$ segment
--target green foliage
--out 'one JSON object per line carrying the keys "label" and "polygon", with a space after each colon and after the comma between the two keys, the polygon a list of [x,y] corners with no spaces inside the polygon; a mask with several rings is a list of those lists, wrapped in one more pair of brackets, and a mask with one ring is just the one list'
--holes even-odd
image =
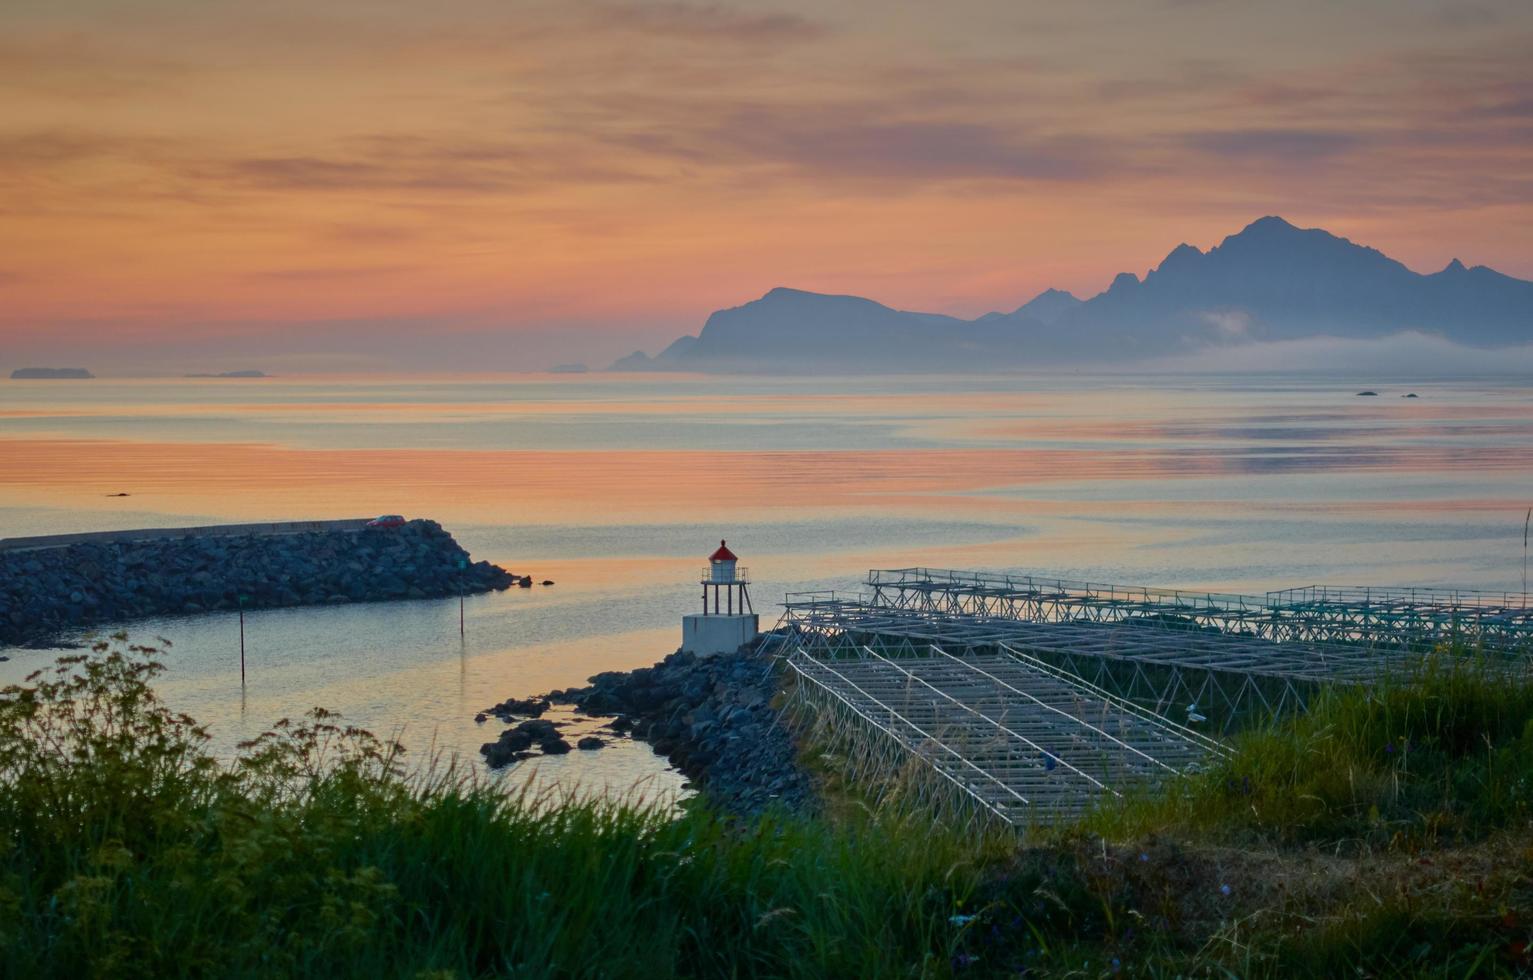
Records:
{"label": "green foliage", "polygon": [[1234,840],[1254,839],[1287,843],[1346,844],[1357,848],[1414,847],[1472,841],[1508,827],[1526,827],[1533,816],[1533,683],[1459,651],[1443,650],[1416,674],[1367,687],[1339,687],[1322,692],[1306,713],[1238,737],[1230,760],[1168,792],[1110,805],[1086,820],[1086,828],[1114,836],[1177,828]]}
{"label": "green foliage", "polygon": [[458,778],[408,779],[399,772],[399,749],[318,710],[299,723],[280,722],[223,765],[207,755],[205,731],[155,699],[153,649],[123,646],[121,639],[0,693],[0,972],[9,976],[742,976],[925,976],[945,973],[958,930],[947,918],[981,874],[964,841],[908,817],[884,816],[836,829],[782,816],[742,826],[701,810],[681,816],[590,801],[518,799]]}
{"label": "green foliage", "polygon": [[296,723],[280,722],[224,763],[210,757],[205,731],[156,700],[154,652],[119,639],[0,693],[0,976],[734,977],[1289,976],[1502,976],[1532,969],[1533,858],[1529,782],[1533,756],[1533,690],[1446,654],[1419,676],[1374,689],[1328,692],[1303,716],[1243,737],[1229,761],[1165,794],[1118,802],[1026,846],[992,833],[946,829],[925,813],[884,809],[849,796],[818,821],[778,814],[743,824],[699,809],[680,814],[573,798],[516,798],[448,772],[408,778],[397,747],[318,709]]}

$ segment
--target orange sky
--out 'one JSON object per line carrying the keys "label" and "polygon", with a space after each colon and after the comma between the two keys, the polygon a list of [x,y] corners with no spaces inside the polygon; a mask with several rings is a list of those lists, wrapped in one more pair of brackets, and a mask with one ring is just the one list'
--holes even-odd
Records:
{"label": "orange sky", "polygon": [[1533,279],[1533,6],[1522,0],[1221,3],[1210,0],[1101,0],[1088,4],[989,2],[532,3],[483,0],[293,2],[19,2],[0,10],[0,363],[83,363],[104,372],[153,369],[538,368],[559,359],[605,360],[697,330],[711,309],[743,303],[776,285],[866,295],[902,307],[967,315],[1015,307],[1048,285],[1093,294],[1121,270],[1142,273],[1181,240],[1207,247],[1264,213],[1330,229],[1430,272],[1455,257]]}

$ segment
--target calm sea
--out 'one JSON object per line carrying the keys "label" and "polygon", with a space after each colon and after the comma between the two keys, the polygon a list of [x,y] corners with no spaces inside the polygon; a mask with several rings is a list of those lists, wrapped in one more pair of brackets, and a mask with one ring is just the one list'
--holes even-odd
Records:
{"label": "calm sea", "polygon": [[[752,572],[756,607],[770,623],[786,590],[854,587],[867,568],[917,565],[1015,571],[1112,582],[1256,592],[1314,582],[1522,588],[1524,515],[1533,498],[1533,389],[1499,382],[1392,382],[1386,379],[1106,377],[1063,374],[1045,377],[768,379],[581,375],[447,378],[0,382],[0,536],[233,521],[339,518],[395,512],[441,520],[474,555],[557,585],[467,599],[467,637],[460,641],[456,600],[257,612],[245,617],[249,683],[239,686],[237,621],[222,614],[122,624],[137,638],[171,640],[162,692],[174,706],[209,724],[222,751],[279,719],[321,704],[378,733],[398,735],[416,757],[458,753],[477,765],[477,745],[496,731],[473,724],[474,712],[498,700],[581,683],[592,672],[647,665],[674,649],[705,558],[724,537]],[[625,788],[638,778],[667,791],[679,780],[640,745],[526,763],[499,778]],[[0,684],[17,680],[55,654],[7,649]]]}

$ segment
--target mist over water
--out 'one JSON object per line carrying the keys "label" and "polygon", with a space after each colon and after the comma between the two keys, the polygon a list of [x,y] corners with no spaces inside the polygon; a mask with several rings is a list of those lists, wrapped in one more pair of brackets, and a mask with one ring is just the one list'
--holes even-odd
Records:
{"label": "mist over water", "polygon": [[[0,536],[251,520],[294,520],[399,513],[441,520],[474,555],[558,585],[467,598],[465,638],[459,639],[456,600],[266,611],[246,615],[247,688],[240,691],[237,618],[220,614],[123,624],[139,639],[162,635],[173,643],[161,689],[172,705],[210,724],[220,751],[316,704],[385,735],[397,733],[416,756],[457,754],[479,768],[478,745],[499,730],[473,724],[473,713],[499,700],[579,684],[595,671],[648,665],[678,645],[680,617],[698,603],[698,569],[722,537],[752,570],[755,606],[769,624],[785,591],[854,587],[868,568],[917,565],[1002,570],[1113,582],[1252,592],[1318,582],[1521,589],[1523,513],[1533,498],[1533,391],[1508,382],[1395,382],[1385,378],[1028,377],[799,379],[544,375],[421,380],[109,381],[0,384]],[[642,745],[624,744],[595,753],[530,761],[502,777],[625,787],[638,777],[665,791],[680,781]],[[7,649],[0,682],[15,682],[55,654]]]}

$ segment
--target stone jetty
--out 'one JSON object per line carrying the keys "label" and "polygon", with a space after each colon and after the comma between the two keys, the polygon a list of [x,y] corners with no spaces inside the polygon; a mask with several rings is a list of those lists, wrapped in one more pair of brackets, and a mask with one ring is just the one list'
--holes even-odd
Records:
{"label": "stone jetty", "polygon": [[84,541],[59,547],[0,551],[0,646],[44,642],[70,632],[140,618],[243,608],[248,609],[445,597],[504,589],[518,582],[518,576],[486,561],[473,562],[448,532],[432,520],[413,520],[394,528],[354,528],[282,534],[209,534]]}

